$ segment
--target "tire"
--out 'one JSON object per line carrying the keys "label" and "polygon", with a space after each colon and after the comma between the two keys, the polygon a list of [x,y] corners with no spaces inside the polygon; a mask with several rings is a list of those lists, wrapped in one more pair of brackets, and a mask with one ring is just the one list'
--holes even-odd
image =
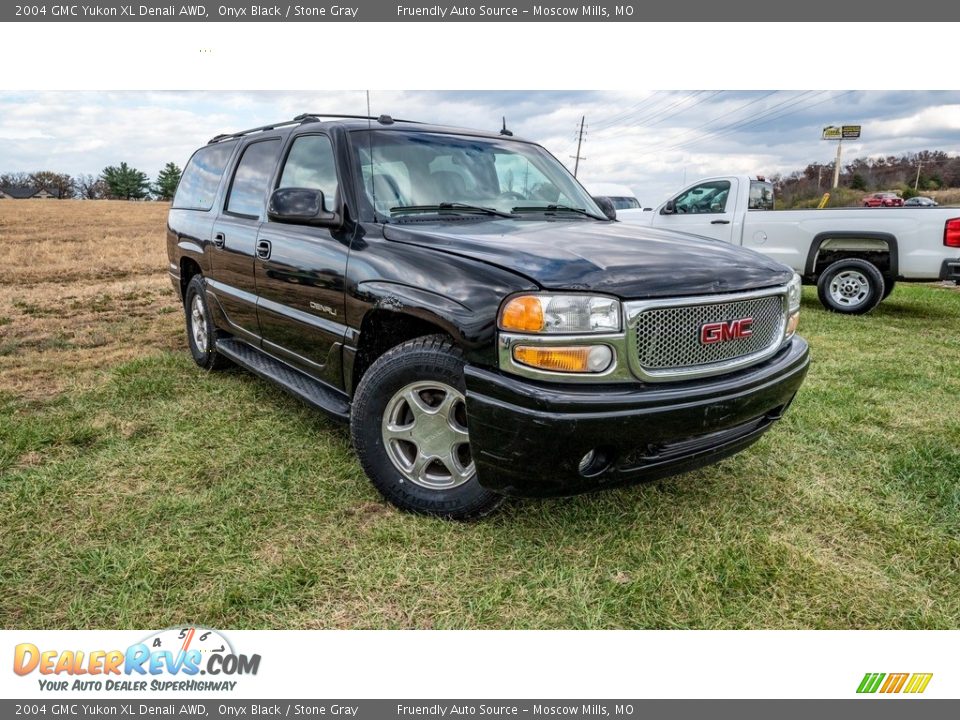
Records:
{"label": "tire", "polygon": [[891,278],[884,278],[884,291],[881,298],[881,301],[886,300],[892,293],[895,288],[896,284],[895,280]]}
{"label": "tire", "polygon": [[827,310],[845,314],[865,314],[874,308],[884,298],[885,286],[884,278],[877,267],[868,261],[856,258],[849,258],[836,261],[827,267],[821,274],[817,283],[819,300]]}
{"label": "tire", "polygon": [[480,486],[470,455],[465,403],[464,362],[461,351],[445,335],[431,335],[411,340],[391,349],[375,361],[364,375],[356,390],[351,415],[351,437],[363,469],[373,484],[388,501],[404,511],[456,520],[475,520],[491,513],[502,503],[503,497]]}
{"label": "tire", "polygon": [[[216,351],[215,343],[220,334],[214,323],[205,292],[205,281],[202,275],[195,275],[188,283],[184,299],[186,330],[190,352],[197,365],[204,369],[213,370],[221,369],[230,365],[230,361]],[[203,321],[203,330],[199,325],[199,321]]]}

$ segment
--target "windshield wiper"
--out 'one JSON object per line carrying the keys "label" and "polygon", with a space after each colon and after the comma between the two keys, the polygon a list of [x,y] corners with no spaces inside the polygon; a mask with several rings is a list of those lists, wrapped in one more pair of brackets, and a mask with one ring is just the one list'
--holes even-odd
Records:
{"label": "windshield wiper", "polygon": [[457,202],[443,202],[436,205],[422,205],[400,206],[390,208],[391,214],[396,213],[437,212],[451,211],[458,212],[471,212],[506,218],[511,218],[515,216],[511,213],[501,211],[494,208],[474,205]]}
{"label": "windshield wiper", "polygon": [[607,218],[598,216],[582,208],[577,208],[569,206],[557,204],[551,204],[544,206],[520,206],[512,208],[512,212],[557,212],[555,211],[571,212],[595,219],[602,220],[607,220]]}

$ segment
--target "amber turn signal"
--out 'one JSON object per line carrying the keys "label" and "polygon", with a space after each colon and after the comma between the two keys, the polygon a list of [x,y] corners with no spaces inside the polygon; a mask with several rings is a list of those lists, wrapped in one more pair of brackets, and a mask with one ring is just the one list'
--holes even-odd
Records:
{"label": "amber turn signal", "polygon": [[517,345],[513,349],[513,357],[516,362],[539,369],[557,372],[584,373],[597,373],[605,371],[610,365],[613,357],[612,349],[605,345],[558,347]]}
{"label": "amber turn signal", "polygon": [[502,308],[500,322],[500,328],[504,330],[526,332],[540,332],[544,326],[544,316],[542,304],[538,297],[528,295],[513,297]]}
{"label": "amber turn signal", "polygon": [[798,311],[791,314],[788,320],[786,331],[786,336],[789,337],[796,333],[798,327],[799,321],[800,312]]}

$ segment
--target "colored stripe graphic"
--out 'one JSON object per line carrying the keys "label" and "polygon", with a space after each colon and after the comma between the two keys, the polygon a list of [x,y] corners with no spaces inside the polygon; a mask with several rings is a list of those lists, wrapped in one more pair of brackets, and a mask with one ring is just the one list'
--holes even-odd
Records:
{"label": "colored stripe graphic", "polygon": [[880,690],[881,693],[899,693],[909,677],[909,673],[892,673],[888,675],[886,680]]}
{"label": "colored stripe graphic", "polygon": [[859,693],[872,693],[876,692],[886,674],[883,673],[866,673],[856,692]]}
{"label": "colored stripe graphic", "polygon": [[932,679],[933,673],[892,673],[888,675],[883,673],[866,673],[855,692],[862,694],[870,694],[878,692],[885,694],[909,693],[914,694],[923,693]]}
{"label": "colored stripe graphic", "polygon": [[923,693],[932,678],[932,673],[915,673],[912,676],[904,691],[906,693]]}

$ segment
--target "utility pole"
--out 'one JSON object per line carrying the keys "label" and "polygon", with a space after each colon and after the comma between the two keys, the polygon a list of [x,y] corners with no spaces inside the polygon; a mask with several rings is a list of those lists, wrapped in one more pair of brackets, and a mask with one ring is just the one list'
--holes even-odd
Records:
{"label": "utility pole", "polygon": [[821,183],[823,166],[822,165],[818,165],[818,172],[817,189],[819,190],[821,187]]}
{"label": "utility pole", "polygon": [[838,141],[834,172],[833,183],[832,187],[835,189],[839,186],[840,169],[841,165],[842,137]]}
{"label": "utility pole", "polygon": [[585,160],[586,158],[581,156],[581,149],[584,136],[585,116],[582,116],[578,134],[577,151],[576,155],[572,156],[575,160],[574,177],[577,177],[579,163],[581,159]]}
{"label": "utility pole", "polygon": [[916,177],[915,181],[914,190],[917,191],[918,187],[919,181],[922,165],[922,161],[918,159],[918,165]]}

